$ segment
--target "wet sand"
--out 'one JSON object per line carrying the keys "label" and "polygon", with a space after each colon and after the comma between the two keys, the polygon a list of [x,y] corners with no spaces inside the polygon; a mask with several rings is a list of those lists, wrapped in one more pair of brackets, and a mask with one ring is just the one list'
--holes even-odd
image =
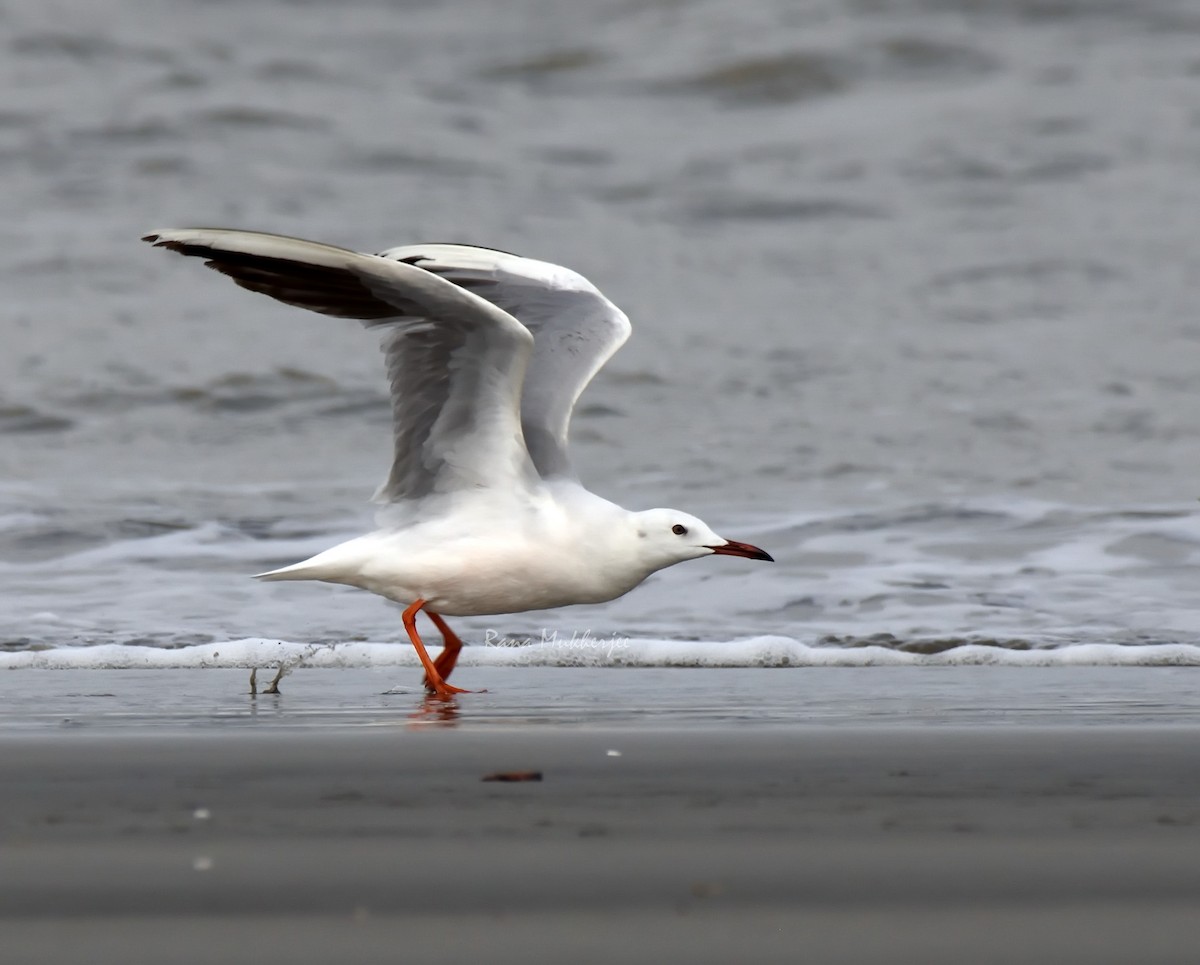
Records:
{"label": "wet sand", "polygon": [[[319,684],[335,704],[371,682],[365,674],[322,672],[297,676],[282,698],[258,698],[255,716],[176,714],[61,717],[0,730],[0,907],[7,962],[244,960],[302,962],[482,961],[1145,962],[1193,962],[1200,935],[1200,781],[1194,724],[1089,722],[1065,711],[1058,726],[1030,713],[996,726],[963,723],[944,710],[938,723],[905,723],[901,713],[870,726],[849,719],[823,724],[745,719],[690,723],[670,710],[632,722],[443,719],[421,712],[417,694],[398,694],[392,710],[321,715]],[[180,679],[217,690],[235,680],[225,671],[185,674],[6,674],[3,690],[43,689],[43,703],[65,707],[101,682],[124,708]],[[559,686],[637,691],[642,673],[558,671]],[[737,688],[739,674],[692,672],[691,690]],[[497,771],[539,771],[541,782],[501,783],[481,779]],[[959,669],[962,698],[981,676]],[[834,689],[854,671],[824,678]]]}

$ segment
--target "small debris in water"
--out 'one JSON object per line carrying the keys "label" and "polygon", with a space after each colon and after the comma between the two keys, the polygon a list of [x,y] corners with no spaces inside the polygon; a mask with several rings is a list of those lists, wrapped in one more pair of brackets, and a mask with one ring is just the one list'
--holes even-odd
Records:
{"label": "small debris in water", "polygon": [[539,771],[512,771],[508,772],[497,772],[483,776],[482,780],[486,782],[539,782],[543,780],[543,774]]}

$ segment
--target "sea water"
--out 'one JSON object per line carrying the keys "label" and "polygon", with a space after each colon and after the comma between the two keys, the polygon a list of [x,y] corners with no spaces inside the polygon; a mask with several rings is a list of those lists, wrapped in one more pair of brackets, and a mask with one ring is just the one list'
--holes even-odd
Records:
{"label": "sea water", "polygon": [[391,418],[375,339],[353,323],[281,307],[136,240],[159,226],[215,224],[290,233],[366,250],[425,240],[474,242],[564,263],[585,273],[630,314],[635,334],[581,400],[572,432],[579,471],[589,487],[630,507],[676,506],[704,517],[720,534],[766,547],[775,565],[717,558],[679,565],[611,605],[456,621],[468,665],[769,666],[954,663],[1200,664],[1200,324],[1196,311],[1200,193],[1200,13],[1183,1],[1043,3],[1038,0],[847,2],[406,2],[197,4],[188,0],[16,2],[6,3],[0,138],[4,311],[0,318],[0,667],[378,666],[413,662],[395,607],[365,593],[322,585],[253,583],[248,574],[299,560],[373,525],[367,497],[388,468]]}

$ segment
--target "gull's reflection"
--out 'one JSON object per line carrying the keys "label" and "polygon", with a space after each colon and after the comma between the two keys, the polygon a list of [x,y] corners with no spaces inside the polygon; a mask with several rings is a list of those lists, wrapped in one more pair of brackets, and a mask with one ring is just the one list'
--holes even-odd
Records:
{"label": "gull's reflection", "polygon": [[424,696],[418,709],[408,715],[410,723],[406,726],[410,729],[419,729],[429,727],[451,727],[459,724],[460,710],[457,698],[453,695],[443,696],[431,693]]}

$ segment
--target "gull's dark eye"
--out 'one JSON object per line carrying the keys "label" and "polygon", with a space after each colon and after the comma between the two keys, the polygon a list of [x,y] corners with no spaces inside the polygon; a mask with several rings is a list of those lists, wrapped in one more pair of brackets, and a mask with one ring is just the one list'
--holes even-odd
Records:
{"label": "gull's dark eye", "polygon": [[675,524],[672,528],[672,532],[676,535],[681,536],[686,535],[688,532],[687,528],[681,524]]}

